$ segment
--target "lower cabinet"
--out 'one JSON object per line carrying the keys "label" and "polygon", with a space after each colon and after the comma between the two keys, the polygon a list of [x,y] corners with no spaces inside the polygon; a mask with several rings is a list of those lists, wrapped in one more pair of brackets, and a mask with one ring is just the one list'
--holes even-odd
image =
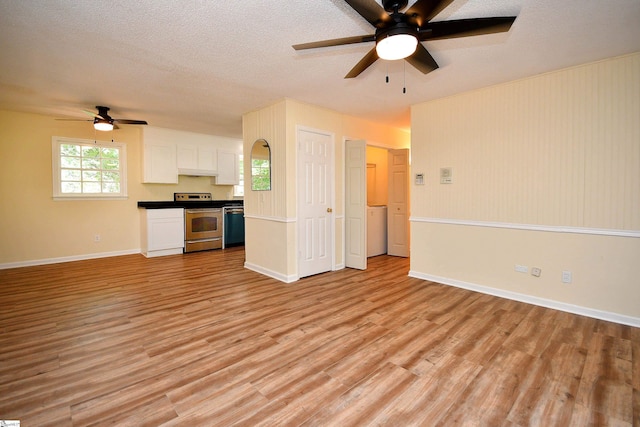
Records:
{"label": "lower cabinet", "polygon": [[184,243],[184,209],[180,208],[171,208],[167,209],[141,209],[141,246],[142,254],[147,257],[152,257],[183,253]]}

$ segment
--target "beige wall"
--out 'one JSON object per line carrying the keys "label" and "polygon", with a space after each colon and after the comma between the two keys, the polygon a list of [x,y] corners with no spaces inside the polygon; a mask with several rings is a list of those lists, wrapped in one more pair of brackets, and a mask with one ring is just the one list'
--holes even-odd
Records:
{"label": "beige wall", "polygon": [[[640,53],[546,74],[417,105],[412,108],[412,172],[425,174],[425,185],[412,187],[412,226],[411,269],[413,275],[465,286],[477,286],[515,294],[519,297],[539,299],[627,317],[622,321],[640,322],[640,262],[640,166]],[[540,278],[514,271],[515,264],[542,268]],[[453,184],[439,184],[439,170],[444,167],[453,168]],[[574,283],[562,284],[562,270],[572,271]]]}
{"label": "beige wall", "polygon": [[367,162],[367,204],[371,206],[378,205],[387,205],[388,199],[388,150],[383,148],[367,146],[366,150]]}
{"label": "beige wall", "polygon": [[[287,149],[286,126],[286,102],[282,101],[263,109],[245,114],[243,118],[243,139],[245,186],[245,253],[247,266],[258,269],[272,276],[284,275],[289,270],[286,245],[293,238],[291,228],[287,222],[286,199],[286,157]],[[269,143],[271,151],[271,191],[251,191],[251,182],[250,155],[253,144],[257,139],[264,139]]]}
{"label": "beige wall", "polygon": [[[265,108],[244,114],[243,122],[244,155],[248,160],[252,143],[259,138],[267,139],[272,148],[272,190],[267,192],[253,192],[247,187],[245,193],[245,211],[247,227],[257,233],[247,233],[246,250],[246,260],[249,267],[286,281],[297,280],[297,235],[296,226],[297,204],[297,159],[296,134],[299,127],[331,134],[334,138],[335,170],[335,266],[343,266],[344,178],[343,143],[345,139],[363,139],[376,144],[396,148],[408,148],[410,141],[409,133],[400,129],[392,128],[293,100],[286,99]],[[249,162],[245,161],[245,174],[248,183]]]}
{"label": "beige wall", "polygon": [[[141,127],[124,126],[112,133],[94,132],[90,124],[86,122],[56,121],[54,117],[6,111],[0,111],[0,193],[3,197],[0,210],[0,266],[22,265],[129,253],[140,252],[139,211],[136,204],[140,200],[172,200],[174,192],[185,191],[202,192],[212,192],[216,199],[226,199],[234,187],[212,185],[207,177],[181,177],[176,185],[152,184],[142,184],[142,152]],[[110,139],[112,134],[116,141],[127,143],[128,200],[82,201],[53,201],[52,196],[52,174],[51,141],[53,135],[84,139]],[[94,242],[94,234],[101,234],[101,242]]]}

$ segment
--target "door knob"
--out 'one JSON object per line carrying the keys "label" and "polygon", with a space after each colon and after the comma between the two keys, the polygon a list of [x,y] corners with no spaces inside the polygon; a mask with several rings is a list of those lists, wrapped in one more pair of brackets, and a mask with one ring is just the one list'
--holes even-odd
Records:
{"label": "door knob", "polygon": [[327,212],[330,213],[332,212],[332,208],[327,208]]}

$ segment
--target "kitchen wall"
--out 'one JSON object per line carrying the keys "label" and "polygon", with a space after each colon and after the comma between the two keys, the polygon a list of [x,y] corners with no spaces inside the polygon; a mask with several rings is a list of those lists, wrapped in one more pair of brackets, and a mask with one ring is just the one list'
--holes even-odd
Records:
{"label": "kitchen wall", "polygon": [[[342,234],[344,225],[344,139],[363,139],[376,145],[398,148],[408,148],[410,136],[407,131],[389,127],[293,100],[285,99],[270,106],[243,115],[244,159],[248,159],[252,144],[257,138],[265,138],[272,148],[272,191],[245,191],[246,261],[251,268],[285,281],[297,280],[297,237],[296,226],[297,198],[297,157],[296,134],[298,126],[332,134],[334,139],[335,167],[335,243],[334,252],[336,269],[344,265],[344,239]],[[249,162],[245,161],[245,176],[249,175]]]}
{"label": "kitchen wall", "polygon": [[[88,122],[55,121],[55,117],[0,110],[0,192],[4,199],[0,206],[0,267],[7,267],[140,252],[139,211],[136,204],[140,200],[172,200],[174,192],[183,191],[212,192],[216,198],[227,198],[233,186],[212,186],[208,177],[181,177],[177,185],[153,184],[142,184],[142,135],[140,126],[123,126],[112,133],[95,132]],[[112,134],[116,141],[127,143],[128,200],[70,201],[53,201],[52,196],[51,136],[64,136],[83,139],[110,139]],[[100,242],[94,242],[94,234],[101,234]]]}
{"label": "kitchen wall", "polygon": [[[558,71],[412,106],[412,173],[425,173],[425,184],[411,188],[411,275],[626,323],[640,325],[640,164],[640,53]],[[453,183],[440,184],[440,168],[451,168]],[[571,283],[562,283],[562,271],[571,271]],[[527,273],[515,272],[515,264],[528,267]],[[540,277],[531,276],[532,267],[542,268]]]}

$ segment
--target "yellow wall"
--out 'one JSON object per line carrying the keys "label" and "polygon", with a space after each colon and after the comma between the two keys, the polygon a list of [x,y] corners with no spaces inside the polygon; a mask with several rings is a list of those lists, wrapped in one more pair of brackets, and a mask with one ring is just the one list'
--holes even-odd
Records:
{"label": "yellow wall", "polygon": [[[345,139],[362,139],[381,145],[396,148],[408,148],[410,141],[409,133],[400,129],[392,128],[293,100],[286,99],[265,108],[244,114],[243,122],[244,156],[248,160],[251,146],[256,139],[265,138],[272,147],[272,190],[267,192],[253,192],[247,187],[245,193],[245,213],[247,227],[257,233],[247,233],[245,246],[247,266],[286,281],[297,280],[297,233],[296,226],[297,204],[297,160],[296,135],[298,127],[316,130],[334,135],[335,173],[335,265],[339,268],[344,265],[344,240],[342,234],[344,218],[344,164],[343,155]],[[249,174],[249,162],[245,161],[245,177]],[[288,244],[271,244],[276,241]]]}
{"label": "yellow wall", "polygon": [[371,206],[380,205],[387,205],[388,199],[388,150],[383,148],[367,146],[366,150],[367,162],[367,204]]}
{"label": "yellow wall", "polygon": [[[151,184],[142,184],[142,144],[141,127],[124,126],[112,133],[95,132],[88,122],[56,121],[54,117],[6,111],[0,111],[0,188],[3,199],[0,205],[0,265],[11,266],[140,252],[140,223],[137,202],[141,200],[172,200],[174,192],[184,191],[201,192],[212,192],[216,199],[226,199],[233,187],[211,185],[209,178],[181,176],[177,185]],[[112,134],[116,141],[127,143],[128,200],[82,201],[53,201],[52,196],[52,174],[51,141],[53,135],[84,139],[110,139]],[[101,242],[94,242],[94,234],[101,234]]]}
{"label": "yellow wall", "polygon": [[[464,286],[477,286],[516,294],[520,297],[545,300],[628,317],[640,323],[640,262],[640,173],[640,54],[634,54],[529,78],[417,105],[412,108],[412,172],[425,174],[425,185],[412,187],[411,274]],[[540,278],[514,271],[515,264],[542,268]],[[439,184],[439,170],[444,167],[453,168],[453,184]],[[574,283],[562,284],[562,270],[572,271]]]}

